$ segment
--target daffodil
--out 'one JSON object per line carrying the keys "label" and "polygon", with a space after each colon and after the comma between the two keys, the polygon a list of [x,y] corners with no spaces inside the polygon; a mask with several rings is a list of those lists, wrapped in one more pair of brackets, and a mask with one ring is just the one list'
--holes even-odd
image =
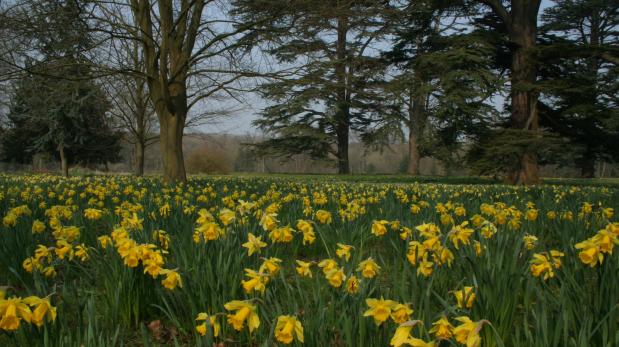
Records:
{"label": "daffodil", "polygon": [[313,227],[310,221],[302,220],[298,220],[296,226],[299,231],[303,233],[303,244],[312,244],[315,240],[315,234],[313,228]]}
{"label": "daffodil", "polygon": [[152,251],[148,252],[147,257],[145,254],[142,258],[142,263],[144,267],[144,273],[148,273],[150,275],[154,278],[156,278],[160,275],[162,268],[164,264],[164,259],[161,251],[157,250],[158,251]]}
{"label": "daffodil", "polygon": [[74,255],[78,258],[83,262],[89,259],[88,251],[87,247],[83,244],[75,246],[75,250]]}
{"label": "daffodil", "polygon": [[23,303],[28,305],[34,308],[34,311],[32,311],[31,322],[39,327],[43,326],[46,316],[48,321],[52,322],[55,321],[57,313],[56,312],[56,308],[52,306],[48,298],[40,298],[35,296],[31,296],[22,300]]}
{"label": "daffodil", "polygon": [[246,275],[249,279],[242,281],[242,285],[246,293],[249,293],[253,291],[264,293],[266,287],[266,283],[268,283],[268,275],[262,274],[253,270],[249,269],[245,269]]}
{"label": "daffodil", "polygon": [[453,333],[453,327],[446,317],[444,316],[432,324],[433,328],[428,331],[435,336],[436,339],[441,340],[448,340],[452,337]]}
{"label": "daffodil", "polygon": [[295,316],[282,315],[278,317],[275,329],[275,336],[278,341],[284,344],[291,344],[295,336],[297,340],[302,343],[304,342],[304,334],[303,327],[301,323]]}
{"label": "daffodil", "polygon": [[459,225],[454,226],[452,230],[451,230],[449,234],[449,238],[453,243],[455,248],[459,250],[460,243],[467,245],[471,244],[470,243],[470,236],[474,233],[474,229],[466,227],[469,223],[465,221]]}
{"label": "daffodil", "polygon": [[346,282],[346,291],[351,294],[356,294],[359,290],[359,286],[360,284],[358,279],[355,275],[351,275]]}
{"label": "daffodil", "polygon": [[486,321],[480,321],[476,322],[472,321],[469,317],[465,316],[461,316],[454,319],[461,323],[453,329],[453,334],[457,342],[464,344],[468,347],[481,347],[481,338],[478,334]]}
{"label": "daffodil", "polygon": [[418,347],[435,347],[434,341],[426,342],[424,340],[417,338],[411,336],[411,331],[414,326],[422,322],[416,320],[414,321],[408,321],[404,323],[399,325],[395,333],[390,342],[390,345],[396,347],[407,345],[407,346]]}
{"label": "daffodil", "polygon": [[45,223],[39,220],[34,220],[31,229],[33,233],[35,233],[39,234],[45,231],[46,228]]}
{"label": "daffodil", "polygon": [[182,288],[183,286],[182,279],[180,275],[177,271],[173,270],[163,269],[159,271],[159,274],[167,276],[161,281],[161,282],[165,288],[169,290],[173,290],[177,287],[178,287]]}
{"label": "daffodil", "polygon": [[279,271],[280,267],[280,265],[279,265],[282,261],[281,259],[273,257],[269,257],[271,258],[264,259],[263,264],[259,267],[259,272],[263,273],[267,273],[272,276],[274,276]]}
{"label": "daffodil", "polygon": [[312,273],[310,268],[312,264],[311,262],[307,262],[299,260],[295,260],[297,264],[296,271],[300,276],[307,277],[312,277]]}
{"label": "daffodil", "polygon": [[256,307],[248,301],[233,300],[225,304],[224,308],[229,311],[237,311],[233,314],[228,314],[227,319],[228,323],[232,325],[234,329],[238,331],[242,330],[246,321],[248,326],[250,332],[251,332],[260,326],[260,320],[256,312]]}
{"label": "daffodil", "polygon": [[218,337],[221,329],[220,325],[217,321],[215,316],[210,316],[206,313],[202,312],[197,315],[196,322],[204,322],[196,326],[196,331],[202,336],[206,336],[209,326],[213,332],[213,336]]}
{"label": "daffodil", "polygon": [[219,218],[223,225],[226,226],[230,225],[235,219],[236,221],[236,213],[230,209],[224,208],[219,213]]}
{"label": "daffodil", "polygon": [[291,242],[293,239],[293,231],[294,231],[290,226],[287,226],[283,227],[279,227],[274,229],[269,232],[269,237],[273,243],[284,243]]}
{"label": "daffodil", "polygon": [[101,218],[103,214],[103,211],[96,209],[92,208],[89,208],[84,210],[84,217],[89,220],[97,220]]}
{"label": "daffodil", "polygon": [[336,250],[336,254],[339,258],[343,258],[347,261],[350,259],[351,255],[351,250],[355,247],[341,243],[337,243],[338,249]]}
{"label": "daffodil", "polygon": [[391,310],[392,310],[391,315],[392,320],[396,323],[401,324],[409,320],[414,311],[410,308],[408,304],[395,303],[392,307]]}
{"label": "daffodil", "polygon": [[260,225],[262,226],[265,231],[270,231],[276,228],[279,221],[276,219],[277,215],[276,213],[265,213],[262,217],[260,221]]}
{"label": "daffodil", "polygon": [[391,316],[392,310],[397,303],[391,300],[386,300],[381,297],[381,299],[377,299],[371,298],[366,299],[366,303],[369,308],[363,315],[365,317],[373,316],[374,321],[377,326],[381,324],[387,320]]}
{"label": "daffodil", "polygon": [[365,278],[372,278],[376,276],[380,270],[382,268],[372,259],[374,258],[370,257],[369,258],[363,261],[358,264],[357,271],[360,271]]}
{"label": "daffodil", "polygon": [[106,235],[101,236],[97,237],[97,240],[103,249],[107,248],[107,246],[112,244],[112,238]]}
{"label": "daffodil", "polygon": [[317,210],[315,214],[316,219],[322,224],[328,224],[332,223],[332,218],[331,213],[325,210]]}
{"label": "daffodil", "polygon": [[323,273],[325,274],[329,271],[338,267],[338,265],[336,261],[332,259],[325,259],[318,263],[318,267],[322,268],[323,269]]}
{"label": "daffodil", "polygon": [[58,257],[58,258],[63,259],[66,257],[70,259],[73,257],[73,248],[71,244],[65,240],[64,239],[61,239],[57,240],[56,245],[55,252]]}
{"label": "daffodil", "polygon": [[428,254],[426,253],[421,261],[419,262],[417,270],[417,274],[419,275],[423,275],[424,277],[428,277],[432,275],[434,268],[434,263],[428,260]]}
{"label": "daffodil", "polygon": [[342,284],[345,279],[346,281],[346,276],[343,271],[343,269],[337,267],[325,272],[325,276],[332,287],[339,288]]}
{"label": "daffodil", "polygon": [[533,249],[535,246],[538,240],[538,239],[536,236],[527,234],[523,237],[524,244],[526,249],[529,250]]}
{"label": "daffodil", "polygon": [[412,325],[400,325],[396,330],[394,335],[390,341],[390,345],[395,347],[399,347],[405,345],[411,336],[410,335],[411,331],[413,327]]}
{"label": "daffodil", "polygon": [[0,329],[8,331],[13,331],[19,328],[21,320],[30,323],[32,317],[32,313],[29,307],[19,298],[11,298],[7,299],[0,299]]}
{"label": "daffodil", "polygon": [[38,262],[44,259],[52,258],[51,257],[52,254],[50,252],[51,249],[46,246],[42,245],[38,245],[35,251],[34,255],[34,259]]}
{"label": "daffodil", "polygon": [[375,220],[372,225],[371,228],[372,234],[376,235],[374,236],[380,237],[386,234],[387,230],[386,226],[389,222],[386,220]]}
{"label": "daffodil", "polygon": [[533,258],[530,263],[530,268],[531,272],[534,277],[538,277],[542,276],[544,280],[546,280],[555,276],[554,270],[561,267],[561,259],[564,255],[564,253],[554,250],[548,254],[547,252],[537,253],[533,254]]}
{"label": "daffodil", "polygon": [[242,244],[242,246],[248,249],[248,255],[250,256],[254,254],[255,253],[260,252],[260,249],[266,247],[267,243],[262,241],[260,236],[256,237],[253,233],[248,233],[248,241]]}
{"label": "daffodil", "polygon": [[464,286],[461,290],[457,290],[452,293],[456,299],[458,308],[472,308],[473,305],[476,298],[476,296],[473,290],[473,287],[469,286]]}
{"label": "daffodil", "polygon": [[598,244],[592,240],[588,239],[575,245],[575,248],[580,250],[579,255],[581,262],[592,267],[596,266],[598,263],[602,264],[604,257],[602,253]]}

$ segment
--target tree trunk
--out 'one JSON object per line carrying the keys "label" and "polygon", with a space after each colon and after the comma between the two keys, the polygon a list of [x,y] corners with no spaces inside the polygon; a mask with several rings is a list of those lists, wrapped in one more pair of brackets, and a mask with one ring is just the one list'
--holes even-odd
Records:
{"label": "tree trunk", "polygon": [[[195,1],[182,5],[184,14],[178,16],[174,7],[177,2],[169,1],[161,1],[157,2],[131,0],[131,9],[140,30],[136,36],[141,43],[150,98],[154,104],[160,127],[160,143],[163,167],[163,178],[165,182],[186,182],[186,176],[182,146],[183,132],[188,111],[187,81],[189,68],[197,63],[192,60],[196,39],[201,31],[201,19],[206,1]],[[156,22],[151,17],[153,13],[157,14]],[[217,43],[216,38],[208,44]],[[152,8],[156,2],[158,8]]]}
{"label": "tree trunk", "polygon": [[61,165],[61,174],[65,177],[69,177],[69,170],[68,159],[66,155],[65,148],[63,144],[59,144],[61,145],[58,145],[58,149],[60,157]]}
{"label": "tree trunk", "polygon": [[134,172],[136,176],[143,176],[144,170],[144,157],[145,147],[143,143],[139,141],[138,140],[135,144],[135,155]]}
{"label": "tree trunk", "polygon": [[[512,128],[527,131],[538,131],[537,92],[533,89],[536,78],[536,68],[534,58],[532,54],[535,47],[537,20],[539,5],[537,1],[522,0],[518,1],[512,1],[510,33],[511,41],[515,46],[512,52],[511,93],[511,117],[510,122]],[[534,152],[527,152],[522,155],[520,163],[516,163],[508,175],[508,180],[513,184],[535,184],[540,182],[538,171],[537,157]]]}
{"label": "tree trunk", "polygon": [[348,152],[349,144],[348,142],[349,138],[349,127],[347,122],[339,126],[338,125],[337,136],[337,150],[338,170],[338,174],[350,174],[349,156]]}
{"label": "tree trunk", "polygon": [[174,182],[186,182],[186,175],[183,156],[182,144],[185,115],[164,114],[159,116],[160,124],[160,141],[161,153],[163,161],[163,175],[164,181],[169,183]]}
{"label": "tree trunk", "polygon": [[348,25],[348,18],[344,15],[338,17],[337,26],[337,42],[336,49],[337,61],[335,65],[335,73],[337,77],[337,105],[335,125],[336,129],[337,152],[338,168],[338,174],[349,174],[350,172],[348,147],[350,122],[349,118],[350,116],[349,112],[346,71],[346,59],[347,57],[346,48]]}
{"label": "tree trunk", "polygon": [[420,155],[418,149],[418,145],[417,141],[418,139],[417,135],[413,131],[409,131],[408,148],[409,146],[409,158],[407,170],[407,173],[411,175],[419,175],[419,169]]}
{"label": "tree trunk", "polygon": [[595,176],[595,159],[593,155],[587,154],[582,158],[582,159],[578,161],[578,166],[580,167],[581,173],[581,177],[584,178],[594,178]]}
{"label": "tree trunk", "polygon": [[412,105],[409,105],[409,136],[408,140],[409,150],[409,159],[407,171],[410,175],[419,175],[419,163],[421,158],[418,147],[419,140],[422,130],[422,124],[425,120],[426,96],[422,94],[415,96],[411,95]]}

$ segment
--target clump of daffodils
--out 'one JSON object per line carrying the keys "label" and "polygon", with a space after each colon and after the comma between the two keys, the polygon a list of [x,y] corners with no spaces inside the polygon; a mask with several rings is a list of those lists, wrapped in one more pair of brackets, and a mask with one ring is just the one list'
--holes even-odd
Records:
{"label": "clump of daffodils", "polygon": [[602,264],[605,255],[611,255],[616,244],[619,244],[619,223],[609,223],[604,229],[600,230],[592,237],[575,245],[576,249],[580,250],[579,255],[581,262],[594,268],[597,264]]}
{"label": "clump of daffodils", "polygon": [[561,268],[562,264],[561,259],[565,254],[557,250],[551,250],[550,252],[534,253],[531,262],[530,268],[531,272],[534,277],[541,277],[546,280],[555,276],[555,271]]}

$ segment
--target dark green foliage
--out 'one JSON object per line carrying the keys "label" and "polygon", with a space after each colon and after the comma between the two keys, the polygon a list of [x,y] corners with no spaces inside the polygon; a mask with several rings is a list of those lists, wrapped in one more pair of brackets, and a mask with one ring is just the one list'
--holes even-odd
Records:
{"label": "dark green foliage", "polygon": [[386,91],[390,96],[388,112],[382,114],[374,135],[384,138],[381,134],[393,130],[401,131],[403,126],[415,134],[421,156],[433,156],[442,160],[447,164],[455,159],[454,155],[462,145],[486,130],[498,113],[490,103],[490,98],[500,87],[502,79],[494,70],[495,47],[486,37],[477,31],[469,31],[465,26],[454,24],[465,19],[469,10],[458,1],[412,2],[392,14],[394,20],[391,25],[393,48],[384,54],[384,58],[395,70],[397,76],[389,81]]}
{"label": "dark green foliage", "polygon": [[544,22],[541,48],[539,55],[541,70],[540,90],[542,94],[540,108],[541,124],[569,140],[573,159],[583,176],[589,177],[593,176],[596,160],[612,161],[619,161],[619,152],[616,147],[619,142],[619,113],[618,108],[619,82],[617,65],[607,60],[605,54],[618,55],[616,46],[619,38],[619,4],[615,1],[599,0],[562,1],[546,10],[543,17]]}
{"label": "dark green foliage", "polygon": [[525,153],[536,153],[538,161],[543,164],[548,163],[560,163],[562,159],[558,153],[568,145],[567,141],[557,136],[550,133],[503,128],[489,130],[480,136],[478,141],[473,144],[467,153],[466,159],[474,174],[489,175],[500,177],[513,168],[513,167]]}
{"label": "dark green foliage", "polygon": [[34,50],[41,59],[29,59],[27,70],[15,86],[8,116],[8,128],[2,142],[4,149],[4,160],[29,163],[35,153],[47,153],[59,158],[59,149],[63,148],[69,163],[87,165],[119,161],[121,134],[111,129],[106,113],[110,107],[103,91],[95,82],[90,79],[91,63],[87,58],[86,53],[93,41],[89,34],[85,11],[87,3],[59,0],[47,0],[29,3],[31,16],[24,18],[23,27],[18,28],[23,36],[30,39]]}
{"label": "dark green foliage", "polygon": [[115,162],[119,160],[121,134],[111,129],[106,115],[109,105],[101,89],[91,81],[74,82],[66,80],[49,78],[33,75],[21,80],[14,95],[8,116],[9,126],[2,141],[4,152],[4,160],[28,163],[32,161],[32,156],[37,153],[49,153],[59,159],[58,146],[63,143],[70,163],[88,165],[110,162]]}
{"label": "dark green foliage", "polygon": [[378,112],[381,97],[376,88],[380,83],[380,75],[383,70],[374,46],[383,34],[384,21],[381,17],[386,5],[381,1],[315,1],[301,0],[285,2],[276,1],[239,0],[235,2],[236,12],[246,22],[257,22],[256,29],[241,41],[249,47],[259,45],[282,66],[293,66],[288,70],[279,73],[276,79],[261,86],[261,95],[270,102],[254,123],[274,139],[258,144],[259,151],[284,156],[300,153],[307,153],[316,158],[334,158],[338,160],[340,173],[348,172],[348,144],[350,131],[366,132],[370,115]]}

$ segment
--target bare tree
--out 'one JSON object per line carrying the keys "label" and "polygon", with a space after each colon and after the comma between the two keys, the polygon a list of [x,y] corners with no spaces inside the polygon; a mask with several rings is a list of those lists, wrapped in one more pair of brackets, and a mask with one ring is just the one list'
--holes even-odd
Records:
{"label": "bare tree", "polygon": [[125,140],[133,146],[133,166],[135,175],[142,176],[144,172],[144,153],[146,148],[154,143],[158,139],[157,124],[155,113],[148,90],[147,83],[144,77],[145,69],[144,57],[138,41],[132,40],[116,40],[110,52],[117,60],[124,62],[140,73],[115,74],[106,79],[105,88],[112,105],[110,113],[115,121],[115,125],[122,130],[125,136]]}
{"label": "bare tree", "polygon": [[[194,106],[210,107],[209,102],[215,102],[223,96],[235,100],[235,93],[242,89],[239,84],[241,78],[256,75],[241,66],[238,52],[234,49],[239,48],[236,37],[251,28],[251,24],[234,22],[226,14],[227,10],[220,2],[213,0],[128,0],[114,3],[100,2],[98,12],[100,19],[98,30],[111,34],[112,40],[136,40],[144,59],[144,71],[125,66],[121,68],[122,72],[143,76],[159,122],[164,181],[171,182],[186,180],[182,145],[183,133],[188,123],[190,109]],[[210,112],[202,110],[199,114],[208,116]]]}

